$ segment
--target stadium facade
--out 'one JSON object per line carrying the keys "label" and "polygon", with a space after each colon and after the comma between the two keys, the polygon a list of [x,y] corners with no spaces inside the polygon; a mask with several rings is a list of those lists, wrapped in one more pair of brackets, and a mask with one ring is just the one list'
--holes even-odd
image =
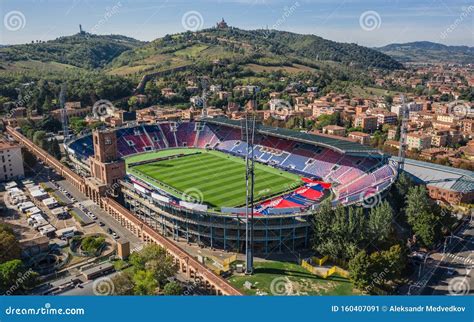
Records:
{"label": "stadium facade", "polygon": [[[305,180],[303,185],[256,203],[254,218],[254,248],[256,253],[294,252],[310,246],[312,214],[322,199],[330,198],[333,205],[363,203],[379,196],[391,186],[397,176],[396,167],[390,163],[386,155],[373,148],[337,138],[257,125],[253,154],[255,160],[270,167],[297,174]],[[244,159],[248,147],[242,138],[240,122],[226,119],[203,119],[199,121],[133,125],[114,129],[114,135],[107,137],[102,145],[95,144],[93,135],[85,135],[67,143],[68,152],[72,160],[84,171],[97,164],[97,160],[110,158],[97,150],[94,157],[94,149],[106,149],[111,146],[114,173],[109,184],[113,189],[119,185],[123,204],[133,213],[163,235],[177,240],[230,251],[244,251],[246,219],[240,207],[209,207],[204,203],[192,202],[154,182],[127,170],[123,178],[117,180],[117,163],[122,170],[122,164],[113,158],[116,153],[119,159],[152,152],[180,148],[197,148],[205,150],[215,150]],[[108,179],[107,172],[102,175]]]}

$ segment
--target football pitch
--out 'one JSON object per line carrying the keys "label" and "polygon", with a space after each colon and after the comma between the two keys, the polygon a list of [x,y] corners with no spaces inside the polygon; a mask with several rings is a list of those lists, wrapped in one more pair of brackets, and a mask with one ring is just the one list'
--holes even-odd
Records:
{"label": "football pitch", "polygon": [[[202,202],[212,207],[235,207],[245,205],[246,186],[245,177],[245,163],[243,159],[225,154],[217,151],[209,151],[194,149],[175,149],[162,151],[132,157],[127,160],[127,164],[134,162],[180,154],[188,154],[179,157],[129,167],[128,171],[132,174],[177,196],[191,201]],[[255,163],[255,201],[260,200],[292,190],[303,184],[297,175],[261,164]]]}

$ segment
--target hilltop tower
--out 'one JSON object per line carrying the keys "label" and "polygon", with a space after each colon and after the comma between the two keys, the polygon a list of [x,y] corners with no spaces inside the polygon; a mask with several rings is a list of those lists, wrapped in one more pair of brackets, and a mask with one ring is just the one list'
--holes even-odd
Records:
{"label": "hilltop tower", "polygon": [[223,29],[228,28],[228,24],[225,21],[223,17],[222,20],[220,22],[216,23],[216,28],[219,29]]}

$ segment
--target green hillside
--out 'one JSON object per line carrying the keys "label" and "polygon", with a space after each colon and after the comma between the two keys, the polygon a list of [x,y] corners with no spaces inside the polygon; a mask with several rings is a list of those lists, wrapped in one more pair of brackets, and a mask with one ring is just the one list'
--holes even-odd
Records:
{"label": "green hillside", "polygon": [[390,44],[386,46],[378,48],[376,49],[386,54],[401,62],[417,62],[421,63],[434,62],[445,62],[467,64],[474,62],[474,47],[462,46],[451,46],[425,41],[419,41],[417,42],[399,44]]}
{"label": "green hillside", "polygon": [[101,68],[125,51],[143,45],[144,43],[135,39],[119,35],[96,35],[85,33],[79,33],[71,36],[61,37],[50,41],[8,46],[0,48],[0,63],[3,69],[7,69],[7,67],[16,67],[18,61],[29,61],[52,62],[89,69]]}
{"label": "green hillside", "polygon": [[260,30],[248,31],[235,28],[219,29],[213,28],[194,33],[189,32],[161,38],[133,50],[125,52],[105,67],[109,74],[128,75],[160,71],[190,64],[203,63],[219,59],[224,63],[249,64],[255,64],[265,66],[291,66],[298,64],[311,68],[327,62],[336,62],[341,64],[358,68],[374,68],[395,69],[404,68],[401,64],[388,56],[375,50],[353,44],[338,43],[312,35],[301,35],[287,32]]}

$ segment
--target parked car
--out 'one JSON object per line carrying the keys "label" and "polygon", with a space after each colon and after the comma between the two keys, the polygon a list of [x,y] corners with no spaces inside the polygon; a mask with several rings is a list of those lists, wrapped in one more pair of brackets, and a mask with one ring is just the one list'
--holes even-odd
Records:
{"label": "parked car", "polygon": [[454,268],[450,267],[447,269],[447,273],[450,277],[451,276],[455,275],[456,271]]}

